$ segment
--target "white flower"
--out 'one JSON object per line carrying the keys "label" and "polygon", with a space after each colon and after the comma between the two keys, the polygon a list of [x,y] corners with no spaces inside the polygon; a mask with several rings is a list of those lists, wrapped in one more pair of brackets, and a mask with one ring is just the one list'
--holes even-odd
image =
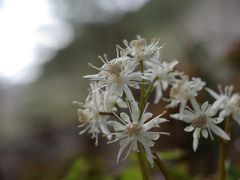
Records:
{"label": "white flower", "polygon": [[159,61],[160,56],[160,52],[161,46],[159,46],[159,41],[155,39],[154,38],[148,46],[146,39],[142,38],[139,34],[137,37],[137,39],[133,40],[132,40],[129,44],[127,40],[124,40],[123,43],[126,47],[126,49],[119,47],[121,46],[116,46],[120,49],[121,49],[124,54],[128,54],[138,59],[138,60],[140,59],[144,61]]}
{"label": "white flower", "polygon": [[104,63],[104,65],[100,68],[95,67],[91,65],[93,67],[99,70],[98,74],[83,76],[86,78],[97,81],[100,88],[101,88],[105,87],[106,89],[104,97],[104,105],[106,111],[106,106],[109,100],[109,97],[113,94],[115,94],[121,97],[122,97],[123,93],[124,92],[130,102],[134,102],[134,98],[130,89],[129,86],[134,88],[139,89],[139,82],[140,84],[143,77],[143,75],[138,71],[134,72],[135,69],[137,65],[133,60],[126,56],[121,56],[123,57],[117,57],[117,58],[110,61],[105,57],[105,61],[104,59],[100,57],[100,58]]}
{"label": "white flower", "polygon": [[113,127],[115,131],[116,132],[111,134],[115,135],[115,139],[109,142],[114,142],[119,141],[120,147],[117,157],[118,162],[123,152],[126,151],[126,155],[125,155],[124,159],[126,159],[131,151],[139,151],[138,147],[138,143],[142,145],[146,152],[148,161],[152,164],[153,164],[153,155],[152,155],[150,147],[154,146],[154,141],[160,138],[160,134],[169,134],[167,133],[156,131],[150,131],[151,129],[155,127],[159,127],[159,124],[167,121],[169,121],[164,118],[160,118],[161,115],[158,116],[150,120],[149,120],[153,115],[152,113],[146,112],[146,107],[141,117],[139,119],[140,113],[139,109],[132,110],[130,109],[131,118],[125,113],[124,112],[120,113],[120,117],[116,115],[120,121],[120,122],[115,121],[111,121],[109,122]]}
{"label": "white flower", "polygon": [[173,69],[176,64],[178,64],[178,61],[174,61],[169,63],[163,61],[162,63],[151,63],[149,66],[147,71],[145,71],[145,75],[149,78],[151,82],[155,81],[154,82],[153,86],[156,88],[156,91],[154,103],[158,103],[162,96],[163,92],[164,91],[168,88],[169,84],[173,84],[176,80],[176,76],[182,74],[178,72],[173,72]]}
{"label": "white flower", "polygon": [[198,91],[200,91],[206,83],[204,82],[199,78],[193,78],[190,81],[187,75],[183,75],[181,80],[176,80],[175,84],[171,87],[170,94],[170,99],[171,103],[167,106],[170,107],[176,107],[179,103],[180,105],[180,114],[182,114],[184,109],[186,106],[189,99],[198,95]]}
{"label": "white flower", "polygon": [[182,116],[180,113],[171,115],[172,118],[182,120],[187,123],[191,124],[184,129],[187,132],[192,132],[193,130],[193,150],[196,151],[198,146],[199,140],[202,134],[202,136],[207,139],[208,138],[208,134],[210,134],[212,140],[214,139],[212,135],[212,131],[213,132],[217,135],[226,140],[230,140],[230,137],[220,128],[215,124],[220,124],[223,120],[223,118],[219,117],[213,117],[215,116],[217,112],[211,108],[211,107],[208,103],[208,102],[203,103],[201,107],[200,107],[195,98],[191,98],[190,100],[193,107],[193,109],[184,110]]}
{"label": "white flower", "polygon": [[[110,133],[109,128],[108,130],[107,120],[109,116],[100,114],[100,112],[104,112],[103,103],[103,93],[104,92],[99,89],[97,89],[97,85],[94,82],[90,84],[91,89],[91,93],[88,96],[85,101],[85,103],[80,103],[76,101],[72,103],[77,104],[81,107],[77,109],[79,121],[82,124],[78,126],[84,129],[82,130],[81,130],[79,134],[82,134],[86,132],[92,134],[92,138],[96,138],[95,145],[98,145],[98,135],[99,133],[108,134]],[[111,104],[112,105],[107,105],[107,106],[110,111],[114,110],[115,107]],[[107,135],[108,139],[111,139],[111,135]],[[115,98],[115,104],[117,104],[117,98]]]}
{"label": "white flower", "polygon": [[223,91],[222,86],[218,86],[219,90],[219,94],[208,88],[206,88],[207,92],[215,98],[216,100],[214,104],[216,108],[221,110],[220,115],[220,117],[224,118],[227,116],[232,115],[233,119],[240,125],[240,94],[236,93],[233,93],[234,86],[226,86]]}

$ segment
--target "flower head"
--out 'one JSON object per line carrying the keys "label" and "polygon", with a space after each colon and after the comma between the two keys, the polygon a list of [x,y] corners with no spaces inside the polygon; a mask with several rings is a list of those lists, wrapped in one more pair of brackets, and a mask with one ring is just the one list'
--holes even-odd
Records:
{"label": "flower head", "polygon": [[131,110],[130,108],[130,117],[125,113],[124,112],[120,113],[120,117],[116,115],[118,118],[120,122],[114,121],[109,122],[113,127],[115,131],[116,132],[112,134],[115,135],[115,139],[111,142],[119,141],[120,145],[120,149],[117,156],[117,160],[118,162],[123,152],[126,151],[126,154],[124,159],[126,159],[131,151],[139,151],[138,147],[138,143],[142,145],[144,148],[146,152],[148,161],[153,164],[153,156],[150,147],[154,146],[154,141],[158,139],[160,136],[160,134],[169,134],[167,133],[156,131],[150,131],[151,129],[155,127],[159,127],[159,124],[168,121],[164,118],[160,118],[161,114],[156,117],[150,120],[150,119],[153,115],[152,113],[146,112],[146,107],[141,117],[139,109]]}
{"label": "flower head", "polygon": [[224,89],[224,91],[220,85],[219,88],[219,94],[208,88],[206,88],[207,92],[212,96],[215,98],[215,103],[213,104],[218,111],[218,108],[221,112],[220,113],[220,117],[224,118],[227,116],[232,115],[233,119],[240,125],[240,94],[236,93],[233,93],[233,86],[226,86]]}
{"label": "flower head", "polygon": [[[72,103],[77,104],[80,106],[77,111],[80,124],[79,127],[83,128],[80,132],[79,134],[82,134],[86,132],[92,134],[92,138],[96,138],[95,144],[98,145],[98,135],[101,133],[105,134],[109,134],[110,132],[107,123],[108,115],[102,115],[101,112],[104,112],[103,103],[103,91],[97,88],[97,84],[93,82],[90,85],[91,89],[91,93],[88,96],[85,101],[85,103],[80,103],[76,101]],[[106,105],[110,111],[114,110],[115,108],[116,107],[112,104],[118,104],[118,98],[111,96],[111,104]],[[111,135],[109,135],[107,139],[111,139]]]}
{"label": "flower head", "polygon": [[188,100],[190,100],[192,98],[197,96],[198,95],[198,91],[200,91],[206,83],[204,82],[199,78],[192,78],[192,80],[189,80],[188,76],[184,75],[183,74],[182,79],[178,80],[176,80],[176,83],[171,87],[170,94],[170,101],[171,101],[170,105],[167,106],[172,107],[174,107],[180,104],[180,113],[182,114],[185,107],[186,107]]}
{"label": "flower head", "polygon": [[90,65],[95,68],[99,70],[99,73],[92,75],[88,75],[83,77],[88,78],[91,80],[98,81],[98,84],[99,88],[104,88],[104,86],[106,90],[104,96],[104,106],[106,111],[106,106],[110,96],[114,94],[120,96],[120,98],[123,94],[123,92],[124,92],[129,100],[132,101],[134,100],[131,90],[130,91],[129,86],[135,88],[139,89],[139,84],[144,77],[143,76],[140,71],[134,71],[136,68],[137,64],[128,57],[126,56],[121,56],[123,57],[118,57],[110,61],[109,62],[106,56],[104,60],[101,56],[100,58],[104,63],[102,67],[100,68]]}
{"label": "flower head", "polygon": [[138,34],[137,39],[131,41],[130,43],[126,40],[123,41],[123,43],[126,47],[126,49],[123,48],[119,46],[116,46],[125,54],[131,55],[131,56],[144,61],[159,61],[160,56],[160,52],[161,46],[159,46],[159,41],[155,39],[152,40],[150,44],[147,44],[147,41],[139,35]]}
{"label": "flower head", "polygon": [[199,140],[201,136],[201,134],[204,138],[208,138],[208,134],[210,134],[212,140],[214,139],[212,135],[212,132],[224,139],[226,140],[230,140],[230,137],[220,128],[215,124],[217,124],[221,123],[224,119],[220,117],[216,117],[216,112],[208,103],[208,102],[203,103],[200,107],[195,98],[191,98],[191,103],[193,107],[193,109],[185,109],[181,115],[180,113],[171,115],[172,118],[177,119],[183,120],[185,122],[191,124],[184,129],[187,132],[192,132],[193,130],[193,150],[196,151],[198,146]]}
{"label": "flower head", "polygon": [[178,61],[174,61],[169,63],[163,61],[162,63],[157,63],[159,64],[154,63],[150,63],[149,66],[148,70],[145,73],[148,78],[154,83],[153,85],[156,89],[156,91],[154,103],[158,103],[162,96],[163,92],[164,91],[165,91],[171,83],[171,85],[174,84],[176,81],[176,77],[177,75],[181,75],[181,73],[174,71],[173,70],[174,66],[178,63]]}

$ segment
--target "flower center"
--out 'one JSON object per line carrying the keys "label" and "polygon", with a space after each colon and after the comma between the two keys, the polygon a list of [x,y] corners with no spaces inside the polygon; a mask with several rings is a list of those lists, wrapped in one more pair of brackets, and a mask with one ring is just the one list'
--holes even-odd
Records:
{"label": "flower center", "polygon": [[177,86],[173,86],[170,91],[170,97],[174,98],[179,99],[187,100],[190,96],[189,90],[185,87],[183,82],[180,82],[175,85]]}
{"label": "flower center", "polygon": [[141,128],[138,123],[133,123],[128,125],[126,130],[130,135],[131,136],[137,136],[141,130]]}
{"label": "flower center", "polygon": [[116,62],[114,63],[108,64],[108,66],[107,70],[110,75],[121,76],[122,68],[122,63],[120,62]]}
{"label": "flower center", "polygon": [[135,49],[137,57],[138,56],[143,56],[143,54],[145,50],[146,44],[146,40],[141,38],[141,39],[131,41],[130,44],[130,46],[134,49]]}
{"label": "flower center", "polygon": [[90,118],[90,113],[85,111],[86,110],[78,109],[78,116],[79,122],[83,123],[88,121]]}
{"label": "flower center", "polygon": [[194,128],[201,128],[205,126],[207,122],[207,117],[204,113],[204,115],[201,115],[197,117],[193,120],[192,125]]}

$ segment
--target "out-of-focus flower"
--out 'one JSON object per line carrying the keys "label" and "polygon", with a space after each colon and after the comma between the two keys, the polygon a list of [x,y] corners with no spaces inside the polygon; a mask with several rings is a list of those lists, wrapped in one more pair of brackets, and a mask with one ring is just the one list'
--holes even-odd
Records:
{"label": "out-of-focus flower", "polygon": [[[98,137],[99,133],[108,134],[110,133],[109,128],[108,130],[107,120],[109,116],[104,114],[101,114],[101,112],[104,112],[103,103],[103,98],[104,92],[100,90],[97,86],[96,82],[92,82],[90,85],[91,89],[91,93],[88,96],[85,101],[85,103],[80,103],[76,101],[72,103],[77,104],[81,107],[77,110],[80,124],[79,127],[83,128],[80,132],[79,134],[82,134],[86,132],[92,134],[92,138],[96,138],[95,145],[98,145]],[[116,108],[112,105],[117,104],[118,99],[113,96],[111,96],[111,104],[107,105],[108,109],[110,112]],[[108,139],[111,139],[111,135],[107,135]]]}
{"label": "out-of-focus flower", "polygon": [[153,38],[150,44],[147,44],[147,42],[145,38],[143,38],[139,35],[138,34],[137,39],[131,41],[130,43],[126,40],[123,41],[123,43],[126,47],[126,49],[123,48],[119,46],[116,46],[125,54],[126,54],[130,55],[138,60],[149,61],[155,61],[153,62],[159,61],[160,57],[160,52],[161,46],[159,46],[159,40]]}
{"label": "out-of-focus flower", "polygon": [[177,80],[176,81],[171,88],[170,93],[170,105],[169,103],[168,107],[176,107],[179,103],[180,105],[180,114],[182,114],[185,107],[186,107],[188,100],[192,98],[197,96],[199,91],[204,87],[206,83],[199,78],[192,78],[192,80],[189,80],[189,77],[186,75],[182,75],[182,78]]}
{"label": "out-of-focus flower", "polygon": [[219,116],[223,118],[224,118],[227,116],[232,115],[233,119],[240,125],[240,95],[237,93],[233,93],[234,86],[226,86],[223,91],[222,86],[218,86],[219,90],[219,94],[208,88],[206,88],[206,90],[210,95],[214,97],[216,101],[215,102],[213,105],[214,105],[221,111]]}
{"label": "out-of-focus flower", "polygon": [[160,118],[161,115],[159,115],[153,119],[149,120],[153,115],[152,113],[146,112],[146,107],[141,117],[139,117],[140,113],[139,109],[132,110],[129,107],[130,111],[131,118],[125,113],[124,112],[120,113],[120,117],[116,115],[118,118],[120,122],[115,121],[111,121],[109,122],[113,127],[115,131],[116,132],[111,134],[115,135],[115,138],[113,141],[109,141],[112,142],[119,141],[120,147],[117,157],[118,162],[123,152],[126,151],[126,156],[122,159],[126,159],[131,151],[139,151],[138,147],[138,143],[142,145],[146,152],[148,161],[152,164],[153,164],[153,156],[150,147],[154,146],[154,141],[160,138],[160,134],[170,134],[168,133],[156,131],[150,131],[151,129],[155,127],[159,127],[159,124],[167,121],[169,121],[164,118]]}
{"label": "out-of-focus flower", "polygon": [[221,123],[224,119],[220,117],[215,117],[215,116],[217,112],[213,109],[211,107],[208,103],[208,102],[203,103],[200,107],[195,98],[191,98],[190,100],[193,107],[193,109],[188,108],[187,110],[185,109],[181,115],[180,113],[171,115],[172,118],[182,120],[187,123],[191,124],[184,129],[187,132],[192,132],[193,130],[193,150],[196,151],[199,143],[199,138],[202,136],[207,139],[208,138],[208,134],[210,134],[212,140],[214,139],[212,135],[212,131],[213,132],[217,135],[226,140],[230,140],[230,138],[225,131],[224,131],[215,124],[217,124]]}
{"label": "out-of-focus flower", "polygon": [[150,81],[154,83],[153,86],[156,88],[155,93],[155,98],[154,103],[158,103],[159,101],[162,97],[163,91],[167,89],[169,85],[170,84],[174,84],[175,81],[176,83],[176,77],[177,75],[181,75],[181,73],[174,71],[173,70],[176,64],[178,64],[178,61],[174,61],[169,63],[162,61],[164,62],[154,63],[150,63],[148,68],[145,72],[145,74],[148,78],[149,76]]}

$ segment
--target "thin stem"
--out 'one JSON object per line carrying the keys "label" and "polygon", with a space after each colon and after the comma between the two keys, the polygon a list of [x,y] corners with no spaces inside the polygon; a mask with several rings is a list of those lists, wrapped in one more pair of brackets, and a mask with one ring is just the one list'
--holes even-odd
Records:
{"label": "thin stem", "polygon": [[[139,88],[141,88],[140,101],[139,110],[140,108],[140,113],[139,120],[141,117],[144,109],[145,103],[144,97],[145,91],[144,79],[142,79],[141,87]],[[140,60],[140,66],[142,75],[144,72],[144,65],[143,60]]]}
{"label": "thin stem", "polygon": [[148,180],[150,179],[149,176],[148,168],[145,162],[144,157],[142,150],[142,147],[138,144],[139,153],[138,151],[137,154],[137,155],[140,166],[140,172],[141,170],[143,180]]}
{"label": "thin stem", "polygon": [[153,152],[153,155],[154,161],[164,176],[166,180],[171,180],[171,178],[169,173],[167,169],[164,164],[159,157],[156,152]]}
{"label": "thin stem", "polygon": [[114,116],[114,113],[112,112],[105,112],[99,111],[99,115],[107,115]]}
{"label": "thin stem", "polygon": [[[226,147],[227,141],[221,138],[220,140],[220,144],[219,161],[219,179],[222,180],[226,180],[226,169],[225,165],[226,151]],[[229,135],[231,134],[232,122],[230,114],[227,119],[225,121],[225,129],[224,127],[225,132]]]}
{"label": "thin stem", "polygon": [[154,84],[157,80],[159,78],[155,78],[151,84],[150,83],[150,87],[149,85],[148,88],[146,92],[145,93],[144,97],[145,103],[146,103],[150,95],[154,88]]}

